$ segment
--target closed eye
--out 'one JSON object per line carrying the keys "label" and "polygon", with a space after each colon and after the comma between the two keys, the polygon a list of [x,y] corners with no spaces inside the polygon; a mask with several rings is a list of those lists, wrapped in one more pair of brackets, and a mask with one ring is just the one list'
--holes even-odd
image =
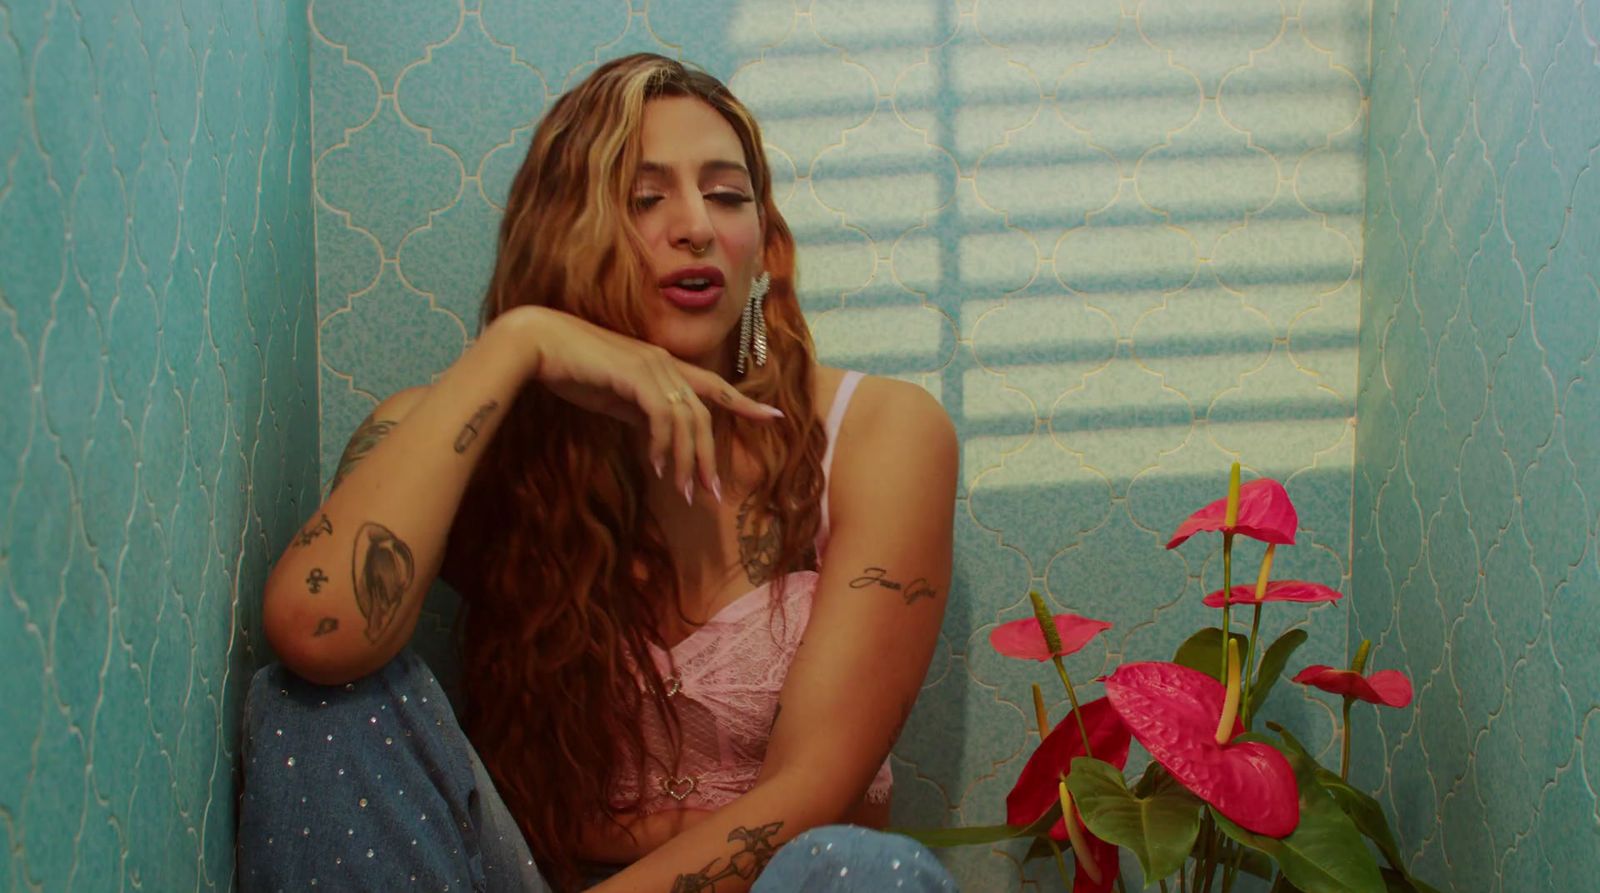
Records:
{"label": "closed eye", "polygon": [[731,192],[718,192],[709,194],[706,197],[711,200],[730,207],[734,207],[752,202],[752,197],[741,193]]}

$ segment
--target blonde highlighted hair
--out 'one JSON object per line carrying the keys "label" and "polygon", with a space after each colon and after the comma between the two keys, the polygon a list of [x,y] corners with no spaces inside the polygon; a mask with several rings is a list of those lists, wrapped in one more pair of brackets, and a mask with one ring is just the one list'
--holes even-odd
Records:
{"label": "blonde highlighted hair", "polygon": [[[519,396],[479,465],[452,530],[445,571],[463,592],[462,655],[467,730],[545,873],[558,890],[577,887],[578,816],[615,818],[638,804],[613,803],[613,787],[624,759],[645,779],[641,710],[654,709],[675,729],[675,715],[646,646],[664,646],[660,622],[664,608],[682,613],[675,568],[659,527],[644,503],[646,480],[632,432],[614,420],[580,410],[532,383]],[[769,360],[735,383],[744,393],[784,410],[785,418],[761,425],[723,417],[718,424],[763,470],[749,503],[778,533],[773,575],[814,567],[825,438],[812,404],[813,347],[797,301],[793,239],[775,204],[758,124],[716,78],[661,56],[640,54],[609,61],[557,101],[541,121],[508,196],[494,270],[482,310],[484,325],[519,304],[546,305],[632,337],[643,338],[648,279],[642,244],[630,217],[629,196],[642,160],[640,134],[646,104],[657,97],[686,96],[706,102],[729,123],[742,144],[763,228],[763,267],[772,277],[764,311],[769,333]],[[737,347],[735,330],[725,346],[730,356]]]}

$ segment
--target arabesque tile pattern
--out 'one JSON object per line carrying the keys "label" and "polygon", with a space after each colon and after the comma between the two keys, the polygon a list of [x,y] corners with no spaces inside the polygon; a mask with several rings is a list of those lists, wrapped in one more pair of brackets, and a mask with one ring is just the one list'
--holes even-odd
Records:
{"label": "arabesque tile pattern", "polygon": [[1365,278],[1360,349],[1352,638],[1371,637],[1378,665],[1406,668],[1417,685],[1419,711],[1391,711],[1359,728],[1359,776],[1383,790],[1405,847],[1424,876],[1463,891],[1581,890],[1600,885],[1600,746],[1586,742],[1600,727],[1600,592],[1596,534],[1600,490],[1600,101],[1600,2],[1419,2],[1378,0],[1374,14]]}
{"label": "arabesque tile pattern", "polygon": [[237,735],[244,686],[264,655],[257,630],[261,588],[269,563],[318,497],[315,310],[311,189],[309,42],[305,2],[12,1],[0,4],[0,465],[0,712],[0,887],[17,891],[227,889],[232,885]]}

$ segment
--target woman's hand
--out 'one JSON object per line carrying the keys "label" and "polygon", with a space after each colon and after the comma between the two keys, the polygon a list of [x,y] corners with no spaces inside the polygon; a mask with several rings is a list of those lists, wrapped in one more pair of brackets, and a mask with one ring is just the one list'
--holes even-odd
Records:
{"label": "woman's hand", "polygon": [[752,420],[769,420],[783,416],[780,410],[746,397],[720,376],[674,357],[663,348],[619,334],[560,311],[530,307],[529,325],[536,331],[537,357],[531,376],[564,400],[589,411],[601,413],[649,431],[648,457],[659,478],[671,459],[677,485],[690,503],[695,477],[721,501],[721,491],[709,404]]}

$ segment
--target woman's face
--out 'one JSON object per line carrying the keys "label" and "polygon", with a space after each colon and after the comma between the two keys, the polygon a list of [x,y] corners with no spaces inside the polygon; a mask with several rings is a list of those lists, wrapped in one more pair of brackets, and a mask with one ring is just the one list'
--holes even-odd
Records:
{"label": "woman's face", "polygon": [[647,273],[647,339],[683,360],[726,374],[728,336],[737,326],[753,280],[762,272],[762,226],[740,139],[725,119],[708,104],[690,97],[663,97],[646,103],[642,129],[642,165],[631,195],[631,212],[645,246]]}

